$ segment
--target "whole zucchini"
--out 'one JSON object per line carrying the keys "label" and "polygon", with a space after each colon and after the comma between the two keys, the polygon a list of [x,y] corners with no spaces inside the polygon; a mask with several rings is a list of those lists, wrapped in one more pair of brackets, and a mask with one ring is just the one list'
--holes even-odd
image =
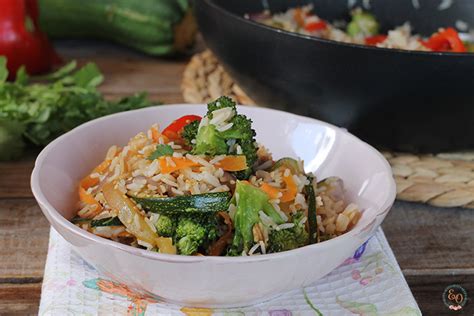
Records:
{"label": "whole zucchini", "polygon": [[193,44],[197,29],[188,0],[141,0],[135,1],[123,0],[39,0],[41,28],[52,38],[96,38],[108,40],[126,45],[151,55],[160,56],[183,52]]}

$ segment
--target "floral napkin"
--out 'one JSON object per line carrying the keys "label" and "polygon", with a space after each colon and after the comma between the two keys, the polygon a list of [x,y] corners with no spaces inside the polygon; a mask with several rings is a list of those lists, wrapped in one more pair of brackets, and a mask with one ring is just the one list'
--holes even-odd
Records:
{"label": "floral napkin", "polygon": [[399,316],[422,315],[381,229],[367,242],[357,250],[353,257],[349,258],[330,274],[310,286],[288,292],[273,300],[256,305],[241,308],[225,309],[207,309],[168,304],[157,297],[133,291],[126,286],[103,277],[71,249],[70,245],[53,229],[51,229],[48,255],[45,270],[39,315],[183,315],[194,316],[222,315],[231,316],[263,315],[274,316],[319,315]]}

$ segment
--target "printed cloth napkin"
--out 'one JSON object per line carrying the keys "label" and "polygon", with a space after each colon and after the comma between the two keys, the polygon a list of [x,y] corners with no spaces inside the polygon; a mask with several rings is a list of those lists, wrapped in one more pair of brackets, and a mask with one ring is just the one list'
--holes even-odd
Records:
{"label": "printed cloth napkin", "polygon": [[408,286],[382,230],[378,230],[374,236],[357,250],[353,257],[347,259],[341,266],[313,285],[286,293],[271,301],[247,307],[228,309],[206,309],[168,304],[159,298],[133,291],[126,286],[102,277],[95,269],[85,262],[55,230],[51,229],[48,253],[43,283],[39,315],[178,315],[197,316],[224,315],[229,316],[266,315],[271,316],[324,315],[395,316],[422,315]]}

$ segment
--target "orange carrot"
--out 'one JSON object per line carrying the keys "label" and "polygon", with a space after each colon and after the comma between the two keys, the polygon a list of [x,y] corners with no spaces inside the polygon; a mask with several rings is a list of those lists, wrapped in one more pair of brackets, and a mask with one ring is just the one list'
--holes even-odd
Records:
{"label": "orange carrot", "polygon": [[159,140],[160,134],[157,128],[156,127],[152,127],[151,130],[152,138],[154,142],[158,142]]}
{"label": "orange carrot", "polygon": [[168,164],[167,157],[160,157],[159,160],[160,167],[161,171],[161,173],[171,173],[175,171],[191,167],[198,166],[199,164],[191,160],[186,158],[182,158],[170,157],[168,156],[174,163],[175,166]]}
{"label": "orange carrot", "polygon": [[80,201],[86,204],[91,205],[96,205],[95,213],[97,214],[98,213],[102,210],[102,206],[100,204],[91,194],[87,193],[87,192],[83,187],[79,186],[79,195]]}
{"label": "orange carrot", "polygon": [[248,168],[247,167],[246,157],[242,155],[238,155],[240,156],[227,156],[225,157],[217,163],[216,162],[216,166],[221,168],[226,171],[231,171],[231,172],[244,170]]}
{"label": "orange carrot", "polygon": [[263,183],[260,188],[263,191],[271,198],[269,199],[277,199],[280,192],[280,189],[270,185],[266,183]]}
{"label": "orange carrot", "polygon": [[303,14],[303,10],[300,8],[296,8],[294,12],[294,19],[297,24],[299,27],[303,27],[305,24],[305,22]]}
{"label": "orange carrot", "polygon": [[280,199],[281,202],[289,202],[295,199],[297,192],[297,186],[293,179],[292,175],[291,174],[288,176],[284,176],[283,179],[286,185],[286,190],[282,191],[283,195]]}
{"label": "orange carrot", "polygon": [[[88,188],[96,185],[100,182],[98,178],[92,178],[90,174],[84,178],[80,181],[80,186],[85,189],[89,189]],[[91,173],[103,173],[109,166],[111,162],[111,160],[105,160],[95,168],[94,169]]]}

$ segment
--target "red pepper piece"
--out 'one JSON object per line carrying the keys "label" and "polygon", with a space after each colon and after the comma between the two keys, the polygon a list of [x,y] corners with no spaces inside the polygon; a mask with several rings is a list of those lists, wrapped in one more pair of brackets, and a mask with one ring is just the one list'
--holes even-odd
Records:
{"label": "red pepper piece", "polygon": [[326,29],[327,25],[327,24],[325,21],[321,20],[316,22],[311,22],[307,24],[306,23],[305,30],[311,32]]}
{"label": "red pepper piece", "polygon": [[181,141],[181,136],[180,136],[185,126],[194,121],[199,121],[203,118],[197,115],[186,115],[174,121],[167,127],[163,130],[162,134],[169,138],[171,140],[180,143]]}
{"label": "red pepper piece", "polygon": [[54,63],[58,58],[44,33],[39,30],[37,0],[2,0],[0,14],[0,55],[7,56],[7,67],[9,71],[9,79],[13,79],[19,67],[24,65],[28,74],[36,74],[49,71]]}
{"label": "red pepper piece", "polygon": [[450,27],[445,29],[440,32],[434,34],[426,41],[421,43],[426,47],[434,51],[443,52],[441,51],[450,52],[466,52],[467,50],[464,44],[460,38],[458,32],[453,28]]}
{"label": "red pepper piece", "polygon": [[380,43],[381,43],[386,40],[387,36],[388,35],[373,35],[375,36],[366,37],[365,40],[365,44],[368,45],[375,46]]}

